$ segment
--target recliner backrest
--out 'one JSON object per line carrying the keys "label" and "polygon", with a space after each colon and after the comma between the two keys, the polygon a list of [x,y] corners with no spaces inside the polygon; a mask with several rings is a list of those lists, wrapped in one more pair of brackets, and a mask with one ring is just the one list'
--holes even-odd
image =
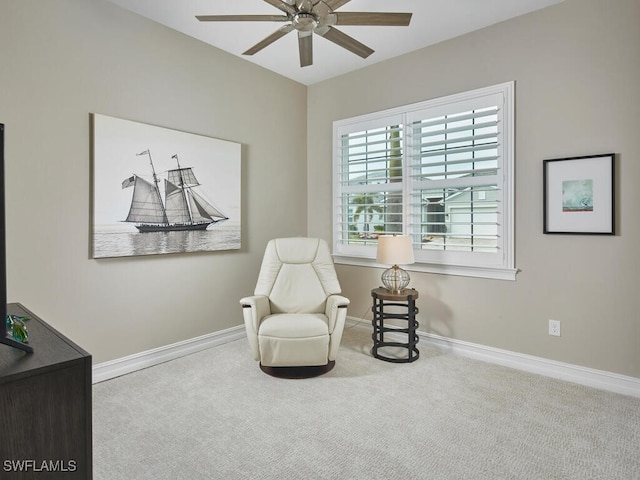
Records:
{"label": "recliner backrest", "polygon": [[270,240],[266,248],[255,291],[255,295],[264,295],[270,298],[272,313],[323,313],[328,295],[342,293],[337,277],[327,242],[322,239],[301,237]]}

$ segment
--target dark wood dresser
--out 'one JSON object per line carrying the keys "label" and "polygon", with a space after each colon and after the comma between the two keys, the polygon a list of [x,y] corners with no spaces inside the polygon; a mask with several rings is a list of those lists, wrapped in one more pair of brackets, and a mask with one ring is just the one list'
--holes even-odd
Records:
{"label": "dark wood dresser", "polygon": [[29,344],[35,349],[32,354],[0,344],[0,478],[8,480],[15,479],[92,479],[92,368],[91,355],[62,335],[20,304],[8,304],[8,313],[28,317]]}

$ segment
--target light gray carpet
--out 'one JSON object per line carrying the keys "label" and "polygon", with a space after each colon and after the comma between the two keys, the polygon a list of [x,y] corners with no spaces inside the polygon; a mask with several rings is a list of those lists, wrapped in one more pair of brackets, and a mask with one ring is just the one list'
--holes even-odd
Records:
{"label": "light gray carpet", "polygon": [[302,479],[413,479],[474,480],[527,479],[626,480],[640,479],[640,399],[614,394],[444,353],[421,343],[421,358],[413,364],[391,364],[370,357],[371,333],[364,327],[347,328],[335,369],[325,376],[304,380],[280,380],[265,375],[251,358],[244,339],[96,385],[94,389],[94,476],[95,480]]}

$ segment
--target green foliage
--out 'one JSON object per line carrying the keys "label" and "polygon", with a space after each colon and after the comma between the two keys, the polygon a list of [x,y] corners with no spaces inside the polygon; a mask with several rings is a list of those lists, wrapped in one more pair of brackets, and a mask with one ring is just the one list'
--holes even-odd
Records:
{"label": "green foliage", "polygon": [[364,224],[364,233],[369,234],[369,225],[376,213],[382,213],[383,209],[378,205],[376,203],[375,195],[364,194],[357,197],[352,200],[352,204],[358,205],[354,213],[353,220],[357,223],[361,215],[363,216]]}

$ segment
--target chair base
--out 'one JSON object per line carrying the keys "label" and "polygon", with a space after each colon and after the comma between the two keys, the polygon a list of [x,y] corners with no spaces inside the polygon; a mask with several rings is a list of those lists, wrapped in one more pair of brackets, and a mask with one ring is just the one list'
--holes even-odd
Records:
{"label": "chair base", "polygon": [[260,363],[260,369],[265,373],[273,377],[291,379],[301,379],[317,377],[331,371],[335,365],[335,361],[329,361],[326,365],[314,366],[305,366],[283,367],[264,366]]}

